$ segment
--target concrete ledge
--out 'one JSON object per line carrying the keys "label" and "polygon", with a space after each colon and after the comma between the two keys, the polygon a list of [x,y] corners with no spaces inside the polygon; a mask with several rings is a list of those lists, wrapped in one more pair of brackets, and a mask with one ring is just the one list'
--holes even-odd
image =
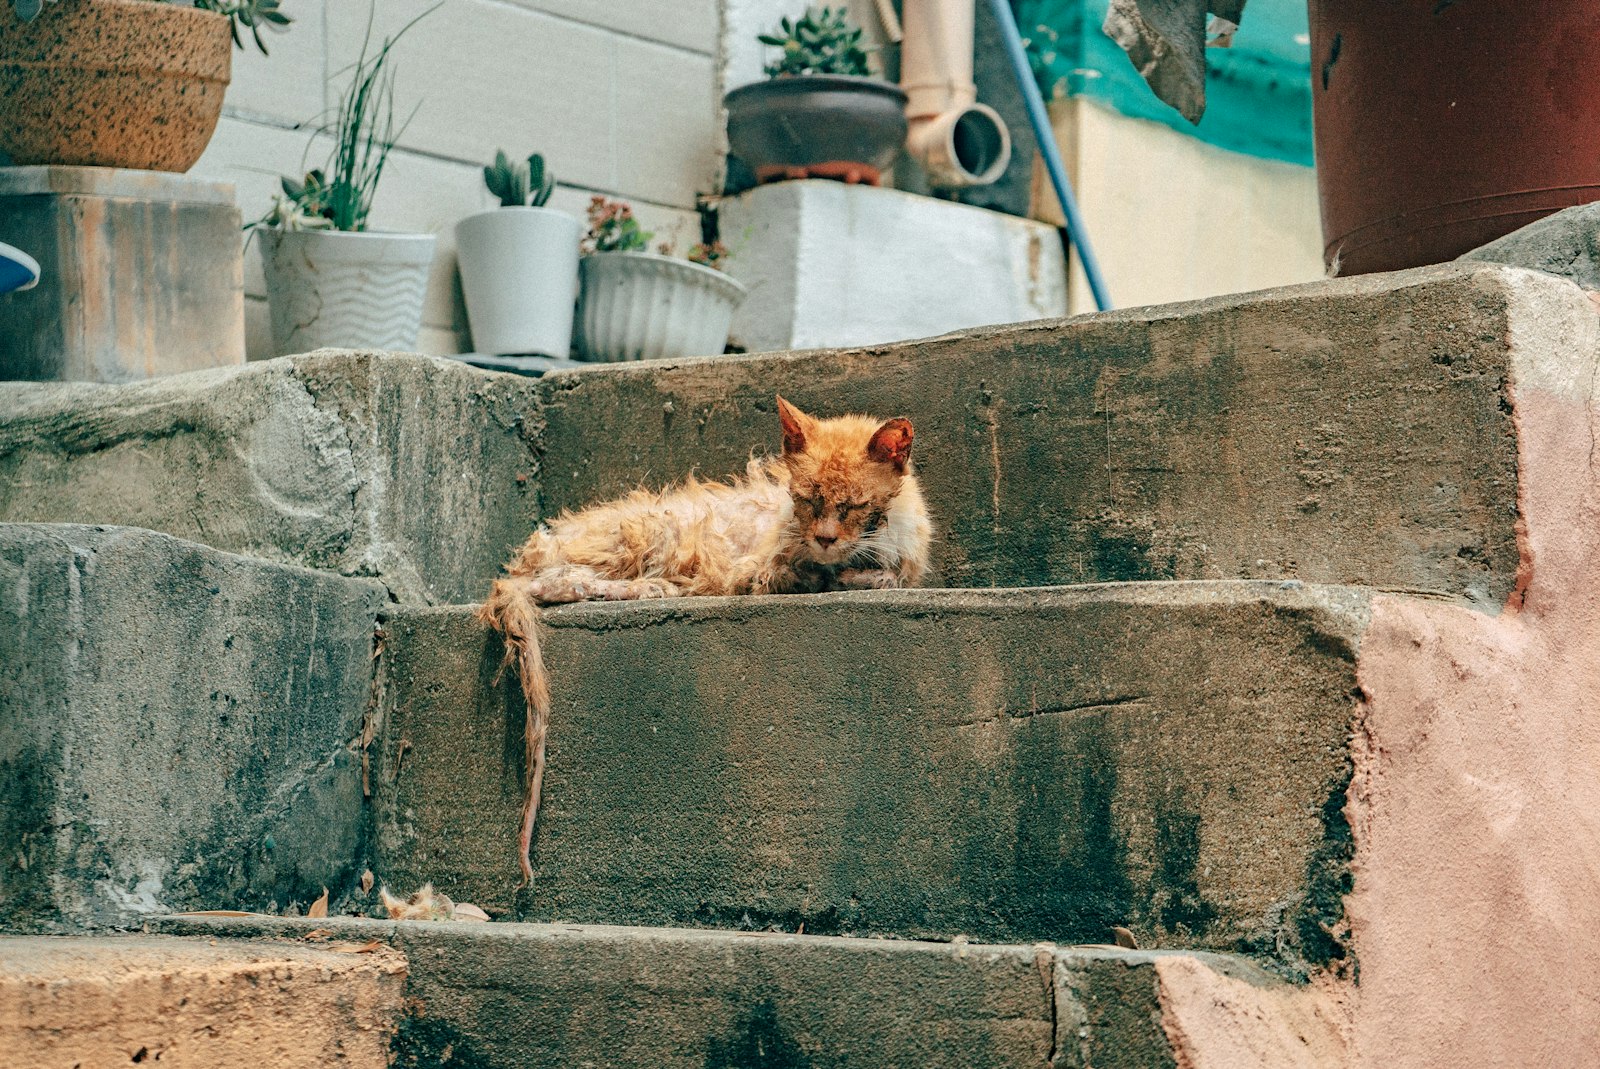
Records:
{"label": "concrete ledge", "polygon": [[224,1069],[318,1069],[334,1063],[354,1069],[385,1069],[392,1035],[401,1017],[405,969],[403,956],[387,947],[368,954],[340,953],[303,945],[174,938],[166,935],[61,938],[0,938],[0,1047],[11,1065],[104,1067],[137,1064]]}
{"label": "concrete ledge", "polygon": [[110,523],[143,526],[223,549],[344,574],[380,578],[400,601],[422,604],[475,600],[534,521],[536,401],[525,378],[479,372],[453,360],[328,352],[120,387],[0,385],[0,518],[13,521]]}
{"label": "concrete ledge", "polygon": [[613,495],[640,482],[665,482],[694,467],[711,474],[741,470],[751,447],[777,448],[774,391],[812,411],[909,415],[917,425],[917,460],[942,537],[936,553],[942,585],[979,587],[1117,580],[1286,577],[1464,597],[1497,608],[1515,585],[1517,468],[1510,385],[1531,361],[1577,363],[1581,337],[1553,338],[1537,325],[1594,313],[1575,286],[1529,272],[1479,265],[1430,268],[861,349],[665,362],[553,373],[542,379],[545,515]]}
{"label": "concrete ledge", "polygon": [[222,553],[144,530],[0,523],[0,677],[0,928],[16,930],[134,923],[149,912],[173,909],[267,907],[354,879],[359,854],[362,800],[360,758],[352,749],[370,697],[375,620],[387,600],[382,586]]}
{"label": "concrete ledge", "polygon": [[515,824],[522,791],[522,704],[508,681],[494,688],[500,645],[464,609],[397,611],[387,622],[379,685],[384,726],[378,763],[377,873],[398,887],[431,880],[450,896],[537,919],[791,929],[998,941],[1105,941],[1118,924],[1159,945],[1253,950],[1323,962],[1343,953],[1321,927],[1341,918],[1350,837],[1342,813],[1350,765],[1346,746],[1356,705],[1354,659],[1367,612],[1362,592],[1283,583],[1190,583],[1009,591],[921,591],[574,606],[546,612],[546,657],[553,677],[554,713],[532,891],[516,901]]}
{"label": "concrete ledge", "polygon": [[[410,1016],[402,1023],[396,1043],[397,1065],[434,1065],[445,1048],[459,1064],[534,1069],[589,1065],[647,1065],[671,1069],[751,1069],[762,1066],[949,1067],[963,1069],[1056,1066],[1171,1067],[1181,1058],[1182,1038],[1168,1038],[1167,1018],[1171,981],[1162,973],[1177,965],[1221,986],[1268,999],[1293,1000],[1300,992],[1239,960],[1217,955],[1088,947],[982,945],[586,925],[389,923],[379,921],[173,918],[154,922],[163,930],[214,937],[299,939],[316,927],[351,942],[381,939],[405,953]],[[1327,1039],[1276,1006],[1255,1006],[1257,1031],[1264,1017],[1310,1044]]]}

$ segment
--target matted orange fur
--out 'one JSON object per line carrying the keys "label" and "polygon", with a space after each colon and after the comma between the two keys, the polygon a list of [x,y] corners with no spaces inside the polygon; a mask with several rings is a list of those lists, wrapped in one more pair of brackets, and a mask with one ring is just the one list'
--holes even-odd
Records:
{"label": "matted orange fur", "polygon": [[527,705],[526,751],[528,790],[523,809],[519,858],[525,883],[533,879],[529,853],[542,785],[550,695],[537,632],[539,605],[594,599],[617,600],[695,595],[777,594],[914,586],[926,570],[933,528],[910,459],[914,427],[903,417],[884,421],[854,414],[818,420],[777,397],[784,446],[782,456],[752,460],[744,476],[717,483],[694,479],[660,492],[638,490],[622,498],[564,514],[534,533],[516,554],[478,612],[479,618],[505,634],[507,664],[515,663]]}

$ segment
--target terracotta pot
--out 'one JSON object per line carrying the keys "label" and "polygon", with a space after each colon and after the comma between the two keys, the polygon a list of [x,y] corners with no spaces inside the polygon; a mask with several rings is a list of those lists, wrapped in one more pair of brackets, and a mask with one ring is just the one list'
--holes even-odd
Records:
{"label": "terracotta pot", "polygon": [[201,155],[215,130],[231,71],[232,45],[229,18],[213,12],[145,0],[64,0],[50,5],[32,22],[24,23],[0,0],[0,143],[15,164],[91,165],[180,172],[187,171]]}
{"label": "terracotta pot", "polygon": [[726,95],[730,149],[764,181],[794,177],[830,177],[877,184],[882,170],[890,165],[906,137],[905,92],[881,79],[836,75],[806,75],[783,77],[739,87]]}
{"label": "terracotta pot", "polygon": [[1559,209],[1600,199],[1600,38],[1600,13],[1592,4],[1489,0],[1450,4],[1422,1],[1309,0],[1316,150],[1326,258],[1342,275],[1399,269],[1448,260]]}

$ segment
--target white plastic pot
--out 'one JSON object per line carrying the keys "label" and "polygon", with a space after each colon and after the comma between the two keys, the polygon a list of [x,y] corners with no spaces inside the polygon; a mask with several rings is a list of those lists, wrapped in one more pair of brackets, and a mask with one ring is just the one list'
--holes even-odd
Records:
{"label": "white plastic pot", "polygon": [[614,361],[717,355],[724,351],[734,311],[747,295],[746,287],[718,271],[684,260],[642,252],[590,254],[581,261],[580,345],[587,360]]}
{"label": "white plastic pot", "polygon": [[421,321],[423,301],[435,243],[434,235],[322,231],[282,231],[263,229],[257,232],[267,284],[274,351],[283,356],[328,347],[415,351]]}
{"label": "white plastic pot", "polygon": [[580,222],[564,212],[542,207],[503,207],[466,217],[456,225],[457,253],[474,350],[486,354],[535,354],[564,358],[569,357],[578,286]]}

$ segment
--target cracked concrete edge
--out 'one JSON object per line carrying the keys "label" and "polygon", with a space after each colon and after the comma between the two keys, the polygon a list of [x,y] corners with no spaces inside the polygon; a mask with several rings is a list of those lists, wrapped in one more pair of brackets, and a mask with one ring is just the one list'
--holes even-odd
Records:
{"label": "cracked concrete edge", "polygon": [[43,931],[126,926],[154,909],[288,901],[352,879],[366,840],[354,756],[361,714],[372,690],[374,629],[388,596],[381,584],[224,552],[144,529],[41,524],[0,524],[0,567],[23,597],[5,604],[0,649],[15,670],[0,680],[0,765],[7,796],[0,810],[0,929]]}
{"label": "cracked concrete edge", "polygon": [[[477,370],[457,361],[358,351],[321,352],[121,386],[0,383],[0,515],[17,521],[114,523],[151,528],[230,551],[386,582],[395,600],[416,605],[473,598],[534,524],[539,488],[538,401],[527,378]],[[410,418],[425,403],[428,419]]]}
{"label": "cracked concrete edge", "polygon": [[358,1069],[382,1069],[389,1064],[390,1042],[402,1019],[405,958],[399,951],[381,947],[360,955],[314,945],[140,935],[88,937],[0,937],[0,1046],[10,1064],[34,1066],[103,1066],[140,1063],[234,1069],[319,1067],[336,1062]]}
{"label": "cracked concrete edge", "polygon": [[[657,1008],[626,991],[673,991],[673,968],[687,966],[703,985],[689,1017],[705,1017],[705,1003],[723,997],[748,1006],[778,993],[770,1024],[793,1019],[791,1003],[796,997],[835,1001],[857,1029],[869,1032],[882,1012],[942,1022],[942,1041],[961,1018],[944,1021],[952,1007],[982,1007],[1030,1022],[1027,1041],[1008,1050],[1017,1057],[981,1064],[1050,1065],[1065,1069],[1335,1069],[1327,1052],[1339,1053],[1342,989],[1288,983],[1232,956],[1200,952],[1124,949],[1113,947],[942,942],[572,924],[453,924],[330,918],[168,916],[151,919],[151,930],[170,934],[245,940],[337,940],[352,946],[379,939],[406,954],[409,997],[435,1030],[454,1038],[461,1049],[502,1054],[508,1039],[490,1034],[500,1016],[520,1012],[495,992],[513,981],[541,1004],[546,1038],[568,1014],[560,995],[583,989],[552,979],[552,972],[602,972],[621,995],[595,999],[615,1016],[631,1015],[633,1030],[652,1028]],[[502,1062],[509,1067],[560,1064],[540,1057],[530,1042]],[[603,1008],[585,1018],[593,1033],[615,1035]],[[1203,1009],[1219,1016],[1219,1037],[1203,1033],[1195,1015]],[[971,1003],[950,993],[974,982],[990,993]],[[770,976],[794,971],[805,984],[770,989]],[[942,992],[923,999],[917,977],[938,977]],[[920,1064],[964,1064],[948,1050]],[[780,1045],[788,1038],[776,1026],[765,1038]],[[718,963],[709,973],[692,966],[700,958]],[[898,1051],[874,1051],[888,1065]]]}

